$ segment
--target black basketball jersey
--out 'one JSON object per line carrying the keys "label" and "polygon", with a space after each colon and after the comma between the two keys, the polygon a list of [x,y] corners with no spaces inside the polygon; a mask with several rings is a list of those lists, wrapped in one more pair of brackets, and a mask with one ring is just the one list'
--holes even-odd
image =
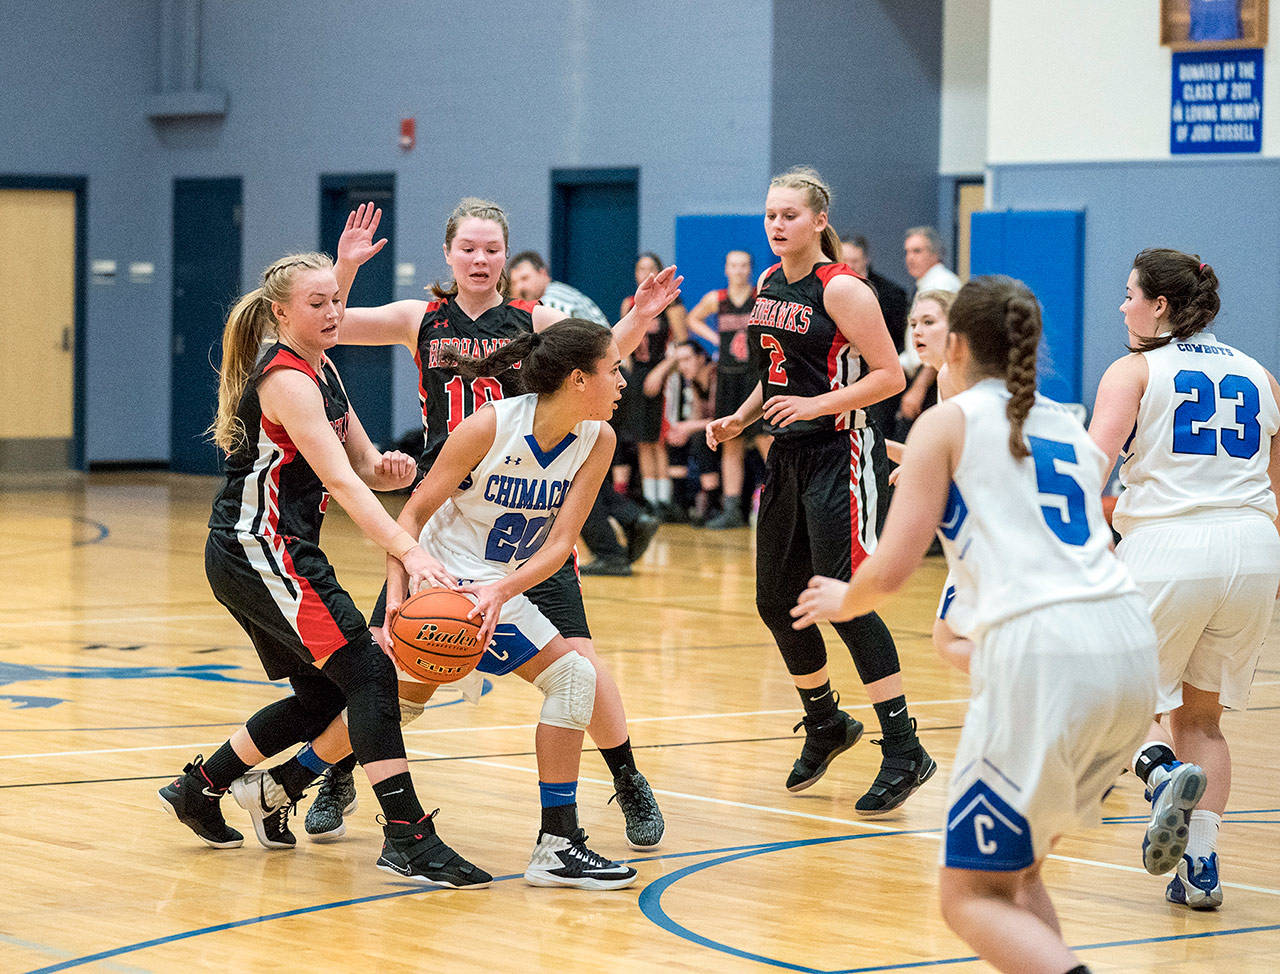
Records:
{"label": "black basketball jersey", "polygon": [[323,397],[325,416],[342,442],[346,441],[349,419],[349,402],[332,364],[324,358],[319,376],[305,359],[280,342],[275,342],[260,357],[241,396],[236,412],[246,436],[225,459],[225,483],[216,497],[209,523],[209,528],[269,538],[298,538],[317,544],[329,494],[284,428],[263,416],[257,388],[265,375],[273,369],[286,368],[303,372],[315,381]]}
{"label": "black basketball jersey", "polygon": [[415,359],[419,372],[419,391],[425,438],[420,467],[428,470],[442,447],[445,438],[460,423],[487,402],[521,394],[518,365],[495,377],[480,377],[470,380],[439,364],[439,351],[445,347],[454,347],[463,355],[482,357],[533,329],[532,311],[537,301],[508,301],[487,310],[473,321],[452,300],[440,299],[429,303],[420,324]]}
{"label": "black basketball jersey", "polygon": [[[642,337],[639,344],[632,353],[634,381],[642,384],[645,377],[651,369],[664,359],[670,336],[670,325],[666,309],[664,309]],[[633,299],[629,296],[625,301],[626,311],[630,311],[633,305]]]}
{"label": "black basketball jersey", "polygon": [[[866,372],[859,351],[851,346],[825,311],[823,296],[829,281],[840,275],[857,276],[844,263],[819,263],[800,280],[789,284],[779,262],[767,271],[748,321],[748,342],[754,367],[762,384],[764,404],[777,395],[815,396],[851,385]],[[765,432],[776,437],[787,438],[823,432],[845,431],[866,425],[862,409],[795,422],[781,429],[765,422]]]}
{"label": "black basketball jersey", "polygon": [[750,369],[747,329],[747,325],[755,303],[756,293],[753,287],[748,298],[740,305],[736,305],[731,301],[728,289],[718,290],[717,327],[719,338],[718,370],[722,373],[743,373]]}

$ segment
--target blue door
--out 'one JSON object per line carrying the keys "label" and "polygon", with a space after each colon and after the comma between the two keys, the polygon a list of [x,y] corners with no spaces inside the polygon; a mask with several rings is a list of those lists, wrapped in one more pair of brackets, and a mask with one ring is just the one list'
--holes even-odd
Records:
{"label": "blue door", "polygon": [[[616,321],[621,301],[635,291],[634,266],[639,249],[638,230],[638,169],[577,169],[552,171],[552,234],[550,264],[553,278],[579,289],[592,298],[611,321]],[[669,263],[674,256],[664,253],[663,259]]]}
{"label": "blue door", "polygon": [[[361,203],[371,201],[384,211],[378,233],[389,238],[389,242],[379,254],[360,269],[348,300],[348,306],[365,307],[387,304],[394,300],[395,197],[394,174],[328,174],[321,177],[320,250],[336,258],[337,244],[349,213]],[[392,428],[392,365],[394,349],[390,347],[339,346],[332,354],[353,407],[371,440],[382,449],[390,449],[395,433]]]}
{"label": "blue door", "polygon": [[220,454],[205,433],[216,415],[218,382],[217,369],[221,361],[221,335],[226,313],[241,292],[241,242],[242,200],[241,179],[179,179],[174,181],[172,292],[171,308],[172,326],[170,468],[178,473],[217,474],[220,469]]}

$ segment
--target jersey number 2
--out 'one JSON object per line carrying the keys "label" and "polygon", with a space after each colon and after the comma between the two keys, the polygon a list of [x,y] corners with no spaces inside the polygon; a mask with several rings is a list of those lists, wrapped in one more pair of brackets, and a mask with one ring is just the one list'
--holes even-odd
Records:
{"label": "jersey number 2", "polygon": [[465,401],[467,386],[462,376],[454,375],[445,385],[448,402],[447,430],[451,433],[464,419],[486,403],[503,398],[501,385],[495,377],[477,377],[470,382],[472,401],[469,410]]}
{"label": "jersey number 2", "polygon": [[768,382],[773,385],[784,386],[788,385],[788,378],[783,365],[785,361],[785,354],[778,339],[774,336],[769,334],[761,334],[760,340],[761,347],[768,352],[770,359],[768,373]]}
{"label": "jersey number 2", "polygon": [[1258,418],[1260,407],[1259,391],[1254,383],[1247,378],[1236,374],[1226,374],[1217,385],[1217,392],[1222,399],[1236,404],[1235,424],[1239,429],[1227,428],[1215,429],[1207,424],[1213,419],[1217,409],[1214,384],[1204,372],[1193,370],[1181,370],[1174,376],[1175,391],[1183,395],[1195,393],[1196,398],[1184,400],[1174,411],[1173,453],[1216,456],[1219,438],[1224,451],[1231,457],[1248,460],[1257,454],[1261,443]]}

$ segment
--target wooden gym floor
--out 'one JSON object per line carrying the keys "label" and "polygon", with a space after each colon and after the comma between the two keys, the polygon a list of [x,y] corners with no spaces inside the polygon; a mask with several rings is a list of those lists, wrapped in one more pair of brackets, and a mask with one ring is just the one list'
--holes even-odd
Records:
{"label": "wooden gym floor", "polygon": [[[654,786],[667,820],[667,837],[657,854],[629,852],[605,767],[594,750],[584,754],[579,809],[594,848],[637,865],[641,879],[629,890],[605,893],[535,889],[521,879],[539,822],[532,731],[541,698],[515,677],[500,679],[477,707],[448,692],[405,734],[414,778],[445,839],[497,877],[492,889],[468,892],[406,887],[372,866],[381,846],[372,794],[359,773],[360,804],[344,841],[325,846],[309,843],[297,818],[298,849],[268,852],[257,845],[246,815],[228,799],[226,817],[247,835],[241,850],[212,851],[162,811],[156,793],[196,753],[210,754],[249,713],[282,694],[263,677],[245,637],[207,591],[201,562],[212,480],[157,474],[111,474],[56,489],[8,489],[0,497],[0,970],[170,971],[175,970],[697,971],[887,971],[926,967],[958,972],[984,969],[944,926],[936,904],[937,863],[946,784],[967,698],[967,678],[937,662],[927,638],[944,568],[932,558],[885,615],[901,650],[912,711],[941,772],[897,814],[861,821],[852,806],[878,768],[879,750],[865,741],[837,761],[820,784],[797,796],[782,787],[801,740],[790,731],[800,709],[775,648],[754,611],[751,532],[664,527],[632,579],[586,578],[586,602],[600,652],[624,690],[639,765]],[[1142,788],[1126,775],[1106,803],[1103,827],[1063,839],[1045,871],[1067,938],[1094,971],[1273,971],[1280,967],[1280,879],[1275,866],[1280,800],[1274,772],[1280,729],[1280,652],[1274,639],[1265,650],[1249,710],[1224,718],[1236,759],[1234,792],[1220,844],[1226,901],[1218,913],[1190,913],[1163,902],[1164,884],[1141,869]],[[370,605],[381,583],[381,557],[334,507],[326,524],[326,549],[359,604]],[[852,714],[875,726],[843,648],[832,652],[834,682]]]}

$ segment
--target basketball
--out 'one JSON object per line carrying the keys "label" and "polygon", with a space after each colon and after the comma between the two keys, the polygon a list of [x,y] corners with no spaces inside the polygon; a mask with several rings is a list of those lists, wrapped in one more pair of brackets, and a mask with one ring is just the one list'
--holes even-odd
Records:
{"label": "basketball", "polygon": [[463,594],[444,588],[423,589],[405,600],[390,626],[391,649],[399,666],[416,679],[424,682],[442,684],[458,680],[471,673],[485,651],[478,643],[479,624],[466,617],[475,604]]}

